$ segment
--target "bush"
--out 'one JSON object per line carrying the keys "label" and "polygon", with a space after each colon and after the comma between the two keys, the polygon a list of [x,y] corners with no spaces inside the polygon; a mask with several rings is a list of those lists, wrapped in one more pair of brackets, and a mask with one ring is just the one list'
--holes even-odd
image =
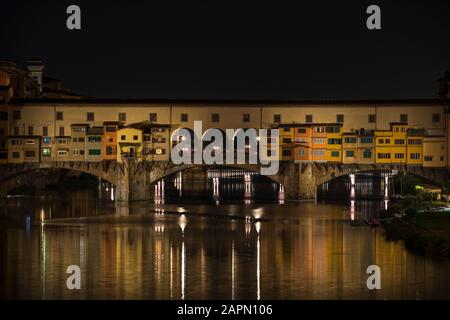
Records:
{"label": "bush", "polygon": [[406,218],[409,219],[415,218],[417,214],[418,213],[416,208],[407,208],[405,211]]}
{"label": "bush", "polygon": [[395,213],[400,213],[402,209],[402,205],[398,203],[393,203],[395,204],[390,205],[388,209],[389,213],[392,215],[397,214]]}
{"label": "bush", "polygon": [[393,216],[392,212],[388,210],[381,210],[379,214],[379,218],[382,219],[392,218]]}

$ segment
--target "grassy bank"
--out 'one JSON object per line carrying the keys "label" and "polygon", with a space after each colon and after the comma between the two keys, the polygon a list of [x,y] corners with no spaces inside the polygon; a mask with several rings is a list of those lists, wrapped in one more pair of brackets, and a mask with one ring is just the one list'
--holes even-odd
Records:
{"label": "grassy bank", "polygon": [[402,200],[392,205],[380,214],[386,234],[387,240],[400,240],[404,241],[405,246],[412,251],[428,255],[444,256],[450,258],[450,212],[436,212],[428,211],[418,212],[416,208],[427,207],[438,205],[438,203],[430,204],[417,203],[416,200],[413,205],[410,200]]}

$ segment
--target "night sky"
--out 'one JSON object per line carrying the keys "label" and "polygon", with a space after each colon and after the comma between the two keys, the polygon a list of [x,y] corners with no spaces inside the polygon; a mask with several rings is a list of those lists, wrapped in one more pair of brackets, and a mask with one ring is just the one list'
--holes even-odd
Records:
{"label": "night sky", "polygon": [[[0,58],[22,62],[31,57],[40,57],[46,65],[45,75],[62,79],[74,92],[102,98],[269,99],[352,99],[433,98],[437,96],[437,79],[450,69],[450,1],[351,1],[265,2],[204,0],[200,1],[40,1],[4,0],[0,5]],[[71,4],[78,4],[82,11],[82,31],[69,31],[66,27],[66,7]],[[366,28],[366,7],[371,4],[378,4],[382,11],[382,30],[371,31]]]}

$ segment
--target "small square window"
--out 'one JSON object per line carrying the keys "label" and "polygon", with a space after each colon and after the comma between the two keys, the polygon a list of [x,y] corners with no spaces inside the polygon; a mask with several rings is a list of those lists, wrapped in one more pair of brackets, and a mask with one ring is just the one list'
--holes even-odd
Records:
{"label": "small square window", "polygon": [[344,115],[342,114],[337,114],[336,117],[336,122],[339,123],[343,123],[344,121]]}
{"label": "small square window", "polygon": [[408,123],[408,115],[406,114],[401,114],[400,117],[400,122],[403,123]]}
{"label": "small square window", "polygon": [[120,112],[122,113],[119,113],[118,117],[120,122],[126,122],[126,113]]}
{"label": "small square window", "polygon": [[63,112],[56,112],[56,120],[58,120],[62,121],[63,119]]}
{"label": "small square window", "polygon": [[213,113],[211,116],[211,121],[214,122],[219,122],[220,118],[219,114],[217,113]]}
{"label": "small square window", "polygon": [[281,123],[281,114],[275,114],[274,113],[273,118],[274,123]]}
{"label": "small square window", "polygon": [[21,118],[21,111],[19,110],[14,110],[13,113],[13,120],[20,120]]}
{"label": "small square window", "polygon": [[95,121],[95,117],[93,112],[87,112],[87,121]]}
{"label": "small square window", "polygon": [[440,121],[440,115],[439,113],[436,113],[432,114],[432,122],[435,123],[439,123]]}
{"label": "small square window", "polygon": [[150,122],[157,122],[157,113],[151,113],[150,112],[149,117]]}
{"label": "small square window", "polygon": [[369,114],[368,118],[368,122],[371,123],[375,123],[376,121],[376,115],[374,114]]}
{"label": "small square window", "polygon": [[188,114],[186,113],[182,113],[180,116],[180,122],[188,122]]}
{"label": "small square window", "polygon": [[312,123],[313,121],[313,115],[311,114],[309,114],[305,116],[305,122],[308,123]]}
{"label": "small square window", "polygon": [[248,113],[244,113],[243,116],[243,122],[247,122],[246,123],[250,122],[250,114]]}

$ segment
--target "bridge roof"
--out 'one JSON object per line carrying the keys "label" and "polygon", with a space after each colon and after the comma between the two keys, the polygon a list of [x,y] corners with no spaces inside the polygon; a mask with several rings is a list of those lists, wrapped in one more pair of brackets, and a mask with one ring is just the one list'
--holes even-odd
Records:
{"label": "bridge roof", "polygon": [[285,107],[303,105],[316,105],[320,106],[329,105],[346,105],[350,106],[355,105],[394,105],[450,105],[450,99],[386,99],[372,100],[366,99],[356,100],[332,100],[296,99],[285,99],[281,100],[271,99],[218,99],[214,100],[200,99],[99,99],[95,98],[69,99],[51,99],[46,98],[42,99],[11,99],[10,105],[43,104],[53,105],[58,104],[70,105],[91,104],[105,105],[118,104],[131,104],[135,105],[144,104],[164,104],[176,106],[179,105],[203,105],[207,106],[220,105],[238,106],[245,105],[282,105]]}

